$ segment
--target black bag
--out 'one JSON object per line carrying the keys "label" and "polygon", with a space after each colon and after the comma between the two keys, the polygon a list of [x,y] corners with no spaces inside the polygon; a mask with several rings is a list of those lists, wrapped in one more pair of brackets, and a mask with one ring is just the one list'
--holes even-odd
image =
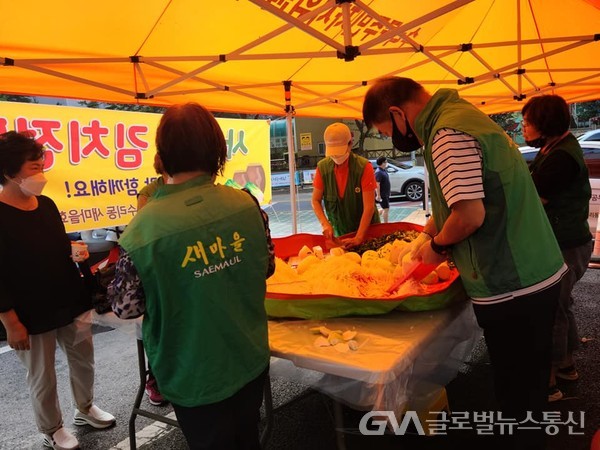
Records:
{"label": "black bag", "polygon": [[92,305],[98,314],[103,314],[112,310],[111,303],[107,297],[107,288],[115,276],[115,270],[116,264],[113,262],[108,262],[105,267],[99,269],[94,273],[95,283],[95,289],[92,295]]}
{"label": "black bag", "polygon": [[[116,260],[118,259],[119,249],[116,247],[111,250],[108,257],[104,261],[103,267],[95,269],[94,273],[85,260],[83,263],[78,263],[79,269],[83,276],[84,283],[91,299],[92,306],[98,314],[103,314],[112,311],[112,306],[107,297],[107,288],[115,276]],[[95,268],[103,264],[99,263]]]}

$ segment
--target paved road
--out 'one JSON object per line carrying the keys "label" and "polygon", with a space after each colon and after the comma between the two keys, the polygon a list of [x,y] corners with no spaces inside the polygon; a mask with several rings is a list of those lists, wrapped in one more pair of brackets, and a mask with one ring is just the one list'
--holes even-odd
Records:
{"label": "paved road", "polygon": [[[270,219],[270,228],[273,237],[281,237],[288,236],[294,233],[292,229],[292,211],[289,191],[286,189],[273,190],[272,204],[264,208],[268,214]],[[297,226],[296,233],[302,233],[319,234],[323,231],[314,213],[310,201],[313,190],[309,187],[302,189],[298,189],[296,201],[297,206],[296,210]],[[419,202],[412,202],[397,198],[391,203],[389,218],[390,222],[404,221],[409,216],[417,211],[422,211],[422,204]]]}
{"label": "paved road", "polygon": [[[275,189],[273,192],[273,198],[272,200],[273,206],[277,212],[290,211],[290,196],[289,189]],[[312,209],[311,203],[312,189],[309,185],[301,189],[297,189],[296,202],[298,211],[311,211]],[[396,197],[391,200],[391,208],[400,207],[412,207],[417,208],[422,207],[422,203],[408,201],[403,197]]]}

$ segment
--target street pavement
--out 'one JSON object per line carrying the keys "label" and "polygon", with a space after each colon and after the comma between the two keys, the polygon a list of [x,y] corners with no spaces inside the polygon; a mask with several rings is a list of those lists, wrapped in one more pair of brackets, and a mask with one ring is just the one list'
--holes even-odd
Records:
{"label": "street pavement", "polygon": [[[114,328],[95,325],[96,403],[117,417],[117,425],[107,430],[96,430],[89,427],[77,427],[72,424],[73,408],[70,398],[66,361],[61,351],[57,352],[57,374],[60,400],[66,426],[73,429],[84,450],[129,449],[128,422],[139,381],[134,327]],[[600,270],[590,268],[574,290],[576,316],[584,342],[575,357],[580,381],[560,384],[566,398],[550,406],[564,421],[570,414],[581,424],[580,413],[584,414],[584,426],[576,425],[570,433],[567,426],[561,426],[558,434],[548,440],[548,450],[588,450],[593,432],[600,428]],[[332,401],[327,397],[303,385],[272,377],[274,425],[266,450],[332,450],[337,447]],[[26,374],[15,354],[4,342],[0,340],[0,450],[44,448],[33,419],[25,379]],[[489,362],[484,343],[480,341],[467,362],[463,364],[458,375],[447,387],[450,409],[455,412],[478,411],[495,411]],[[347,449],[448,449],[483,448],[474,432],[465,431],[436,436],[364,436],[350,431],[343,436]],[[145,418],[137,418],[136,425],[138,448],[154,450],[187,448],[180,430]],[[270,217],[273,236],[280,237],[290,233],[289,194],[279,192],[274,195],[273,206],[266,209]],[[309,208],[310,192],[299,192],[298,232],[320,233],[319,229]],[[424,215],[414,203],[393,203],[391,210],[392,222],[410,218],[423,221]],[[362,414],[344,407],[344,430],[356,429]],[[153,407],[143,398],[142,407],[159,414],[172,414],[171,406]]]}
{"label": "street pavement", "polygon": [[[283,189],[273,190],[273,196],[271,204],[263,208],[269,216],[271,233],[273,237],[282,237],[294,234],[292,230],[292,212],[289,189]],[[296,198],[297,233],[321,234],[321,227],[312,210],[311,201],[312,189],[310,186],[306,186],[301,189],[297,187]],[[400,197],[393,200],[390,206],[389,221],[394,222],[405,221],[409,216],[412,220],[422,224],[425,217],[423,213],[422,204],[419,202],[410,202]]]}

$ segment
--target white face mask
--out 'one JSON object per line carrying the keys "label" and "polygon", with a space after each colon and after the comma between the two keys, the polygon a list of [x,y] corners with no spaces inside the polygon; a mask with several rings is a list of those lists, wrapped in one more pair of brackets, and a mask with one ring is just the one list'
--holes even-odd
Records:
{"label": "white face mask", "polygon": [[19,185],[22,192],[26,195],[33,196],[40,196],[47,182],[46,176],[41,172],[23,179],[18,184],[16,181],[10,180]]}
{"label": "white face mask", "polygon": [[331,156],[331,158],[334,162],[335,164],[340,165],[344,163],[349,157],[349,152],[346,152],[344,155],[340,156]]}

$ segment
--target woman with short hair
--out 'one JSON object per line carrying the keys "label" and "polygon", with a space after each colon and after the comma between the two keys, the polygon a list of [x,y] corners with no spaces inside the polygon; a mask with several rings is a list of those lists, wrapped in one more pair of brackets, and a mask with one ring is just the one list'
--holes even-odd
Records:
{"label": "woman with short hair", "polygon": [[523,118],[522,129],[527,145],[541,149],[529,166],[533,180],[569,270],[561,280],[561,289],[553,333],[553,364],[550,378],[548,398],[550,402],[560,400],[564,395],[557,386],[557,378],[566,381],[576,381],[579,376],[575,367],[573,353],[578,347],[579,340],[575,318],[572,310],[573,304],[572,290],[575,284],[583,275],[587,269],[593,249],[592,236],[589,229],[588,219],[591,190],[588,173],[579,141],[569,132],[571,118],[568,105],[562,97],[555,95],[542,95],[530,99],[522,110]]}
{"label": "woman with short hair", "polygon": [[206,109],[195,103],[171,106],[161,118],[156,137],[157,152],[169,177],[167,183],[158,188],[152,199],[132,220],[119,242],[124,251],[117,262],[115,279],[109,288],[115,313],[122,318],[134,318],[144,314],[142,331],[145,349],[163,397],[171,403],[188,444],[193,449],[260,449],[258,433],[259,413],[264,385],[267,380],[270,354],[267,336],[267,320],[264,304],[266,280],[274,271],[274,254],[266,215],[249,192],[214,183],[216,175],[222,173],[227,157],[227,145],[217,121]]}

